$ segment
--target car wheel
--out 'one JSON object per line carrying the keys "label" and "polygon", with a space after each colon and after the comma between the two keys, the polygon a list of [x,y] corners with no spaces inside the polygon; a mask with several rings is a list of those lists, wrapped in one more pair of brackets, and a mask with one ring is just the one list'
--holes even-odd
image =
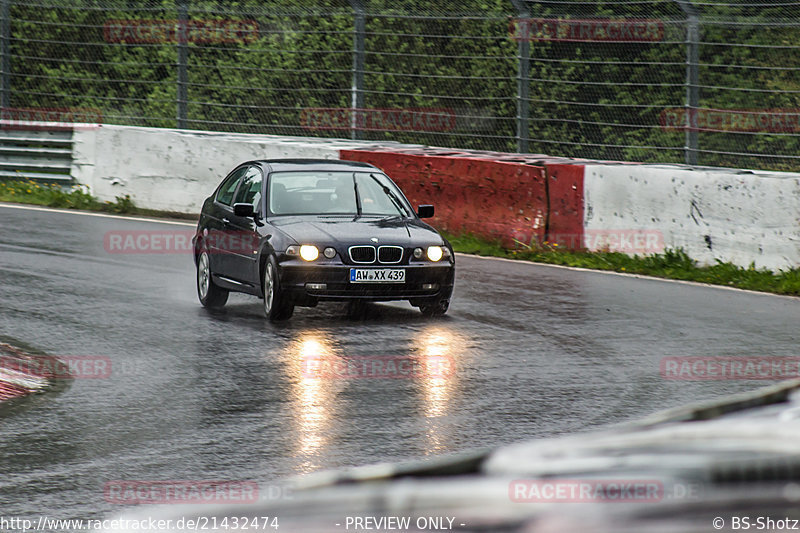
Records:
{"label": "car wheel", "polygon": [[229,295],[229,291],[221,288],[214,284],[210,267],[209,255],[206,250],[202,250],[197,261],[197,289],[199,300],[204,307],[211,308],[219,308],[224,306],[227,301]]}
{"label": "car wheel", "polygon": [[441,316],[447,312],[449,308],[449,299],[441,298],[437,298],[432,300],[422,302],[419,307],[423,315],[428,317]]}
{"label": "car wheel", "polygon": [[279,279],[277,273],[277,264],[273,256],[270,256],[265,264],[263,285],[264,293],[264,307],[267,318],[271,321],[277,321],[289,319],[292,315],[294,310],[294,306],[288,299],[281,289]]}

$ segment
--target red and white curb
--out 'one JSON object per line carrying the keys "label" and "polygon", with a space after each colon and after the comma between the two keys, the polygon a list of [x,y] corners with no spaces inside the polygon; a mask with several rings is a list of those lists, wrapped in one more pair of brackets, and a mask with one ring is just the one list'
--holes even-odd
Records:
{"label": "red and white curb", "polygon": [[46,377],[31,375],[18,369],[27,367],[34,357],[6,343],[0,343],[0,402],[22,397],[47,389],[51,383]]}

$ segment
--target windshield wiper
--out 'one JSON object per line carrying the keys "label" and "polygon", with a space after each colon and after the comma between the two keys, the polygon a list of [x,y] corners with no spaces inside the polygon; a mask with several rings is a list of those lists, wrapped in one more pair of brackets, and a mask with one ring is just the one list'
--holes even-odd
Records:
{"label": "windshield wiper", "polygon": [[407,216],[407,213],[399,199],[396,196],[386,185],[382,184],[378,178],[373,174],[369,174],[372,179],[380,186],[385,194],[389,197],[393,204],[400,214],[400,216]]}
{"label": "windshield wiper", "polygon": [[354,190],[355,192],[357,212],[356,218],[360,218],[362,215],[362,209],[356,176],[356,174],[354,171],[353,176]]}

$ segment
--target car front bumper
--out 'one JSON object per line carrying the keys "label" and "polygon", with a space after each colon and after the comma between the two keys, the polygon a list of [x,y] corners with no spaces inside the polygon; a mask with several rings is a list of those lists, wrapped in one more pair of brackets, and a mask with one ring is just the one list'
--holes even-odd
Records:
{"label": "car front bumper", "polygon": [[[339,264],[305,264],[289,260],[279,265],[280,287],[299,305],[312,305],[319,300],[363,300],[376,301],[409,300],[436,298],[450,298],[453,290],[455,266],[449,262],[433,264],[426,263],[392,266],[354,266]],[[355,283],[350,281],[350,268],[393,268],[405,270],[405,281],[401,283]]]}

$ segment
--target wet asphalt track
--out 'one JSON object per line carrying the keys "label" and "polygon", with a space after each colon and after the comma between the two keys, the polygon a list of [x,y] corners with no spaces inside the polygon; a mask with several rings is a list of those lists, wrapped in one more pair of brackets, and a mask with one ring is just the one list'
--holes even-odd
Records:
{"label": "wet asphalt track", "polygon": [[[184,254],[109,254],[104,248],[104,233],[113,230],[185,231],[187,226],[0,207],[0,337],[55,356],[88,355],[110,358],[113,370],[107,379],[76,379],[66,391],[44,396],[24,409],[5,414],[0,423],[0,514],[26,517],[97,518],[122,509],[103,498],[106,480],[270,480],[325,468],[416,458],[558,434],[631,419],[668,407],[753,388],[761,383],[750,381],[691,382],[663,380],[658,363],[665,356],[797,356],[800,300],[720,289],[518,263],[459,256],[456,291],[450,313],[443,319],[427,320],[407,304],[375,304],[363,320],[346,319],[342,304],[323,304],[315,309],[299,309],[288,323],[273,326],[264,319],[259,299],[234,295],[223,313],[209,313],[196,302],[192,257]],[[301,361],[305,356],[452,358],[456,370],[445,379],[301,379]]]}

